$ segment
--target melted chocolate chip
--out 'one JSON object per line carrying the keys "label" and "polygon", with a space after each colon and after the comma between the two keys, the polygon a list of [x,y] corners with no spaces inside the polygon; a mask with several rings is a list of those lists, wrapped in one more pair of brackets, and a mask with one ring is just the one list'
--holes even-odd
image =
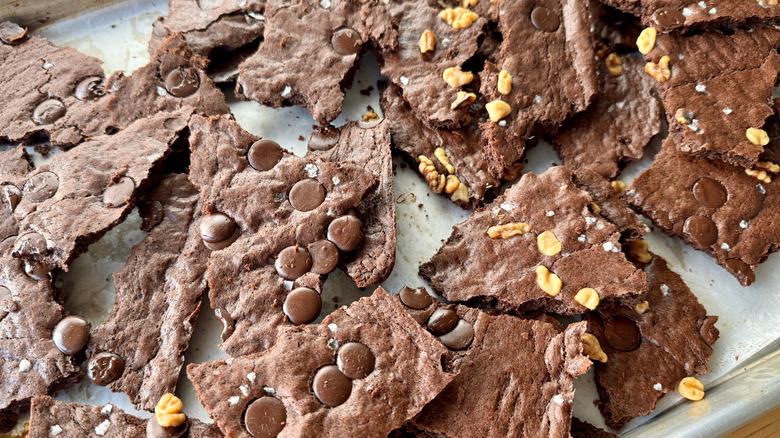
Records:
{"label": "melted chocolate chip", "polygon": [[31,278],[37,281],[45,281],[50,280],[49,274],[53,268],[41,263],[31,262],[28,260],[24,260],[24,269],[26,274]]}
{"label": "melted chocolate chip", "polygon": [[290,280],[295,280],[309,271],[312,265],[312,259],[308,250],[302,247],[295,245],[283,249],[279,254],[275,263],[275,267],[279,275],[285,279]]}
{"label": "melted chocolate chip", "polygon": [[178,426],[172,427],[161,427],[157,420],[156,415],[152,415],[147,422],[146,433],[146,438],[181,438],[186,436],[189,429],[190,423],[189,418],[185,418],[184,422]]}
{"label": "melted chocolate chip", "polygon": [[332,242],[328,240],[319,240],[309,245],[308,248],[313,260],[312,266],[310,270],[314,273],[324,275],[333,271],[337,266],[339,258],[339,254],[338,247]]}
{"label": "melted chocolate chip", "polygon": [[328,125],[329,126],[320,127],[311,134],[308,141],[308,146],[309,150],[322,151],[329,150],[338,143],[340,136],[340,131],[335,127]]}
{"label": "melted chocolate chip", "polygon": [[254,438],[272,438],[277,436],[284,428],[286,424],[286,410],[283,404],[279,399],[272,397],[264,396],[255,400],[248,406],[244,416],[244,423],[247,430]]}
{"label": "melted chocolate chip", "polygon": [[23,187],[23,196],[33,202],[41,202],[54,196],[58,190],[59,184],[59,180],[56,174],[46,171],[37,174],[29,178],[25,183]]}
{"label": "melted chocolate chip", "polygon": [[351,215],[345,215],[333,220],[328,227],[327,238],[334,243],[341,251],[348,252],[357,248],[363,240],[363,234],[361,230],[362,224],[360,220],[356,217]]}
{"label": "melted chocolate chip", "polygon": [[186,97],[195,93],[198,89],[200,85],[200,78],[196,69],[179,67],[167,73],[165,80],[165,87],[170,94],[175,97]]}
{"label": "melted chocolate chip", "polygon": [[700,322],[700,326],[699,331],[702,338],[708,345],[712,346],[719,337],[719,330],[713,325],[717,322],[718,318],[717,316],[707,316]]}
{"label": "melted chocolate chip", "polygon": [[684,24],[685,18],[681,12],[675,9],[664,7],[659,9],[655,12],[653,17],[655,22],[661,27],[667,28],[670,27],[675,27]]}
{"label": "melted chocolate chip", "polygon": [[624,316],[614,316],[604,323],[604,335],[609,345],[616,350],[621,351],[632,351],[639,347],[641,340],[641,336],[639,328],[633,320]]}
{"label": "melted chocolate chip", "polygon": [[692,191],[697,201],[702,205],[707,207],[718,208],[725,204],[728,198],[727,189],[719,182],[711,178],[704,177],[698,180],[693,186]]}
{"label": "melted chocolate chip", "polygon": [[123,359],[115,354],[106,352],[102,352],[92,357],[89,362],[88,367],[88,378],[94,383],[101,386],[105,386],[121,377],[124,371],[125,363]]}
{"label": "melted chocolate chip", "polygon": [[354,55],[360,52],[362,45],[362,40],[359,34],[355,30],[347,28],[342,28],[334,32],[331,39],[331,43],[332,47],[339,55],[346,56]]}
{"label": "melted chocolate chip", "polygon": [[215,213],[204,217],[201,221],[199,228],[201,237],[205,245],[209,248],[214,250],[223,248],[228,246],[237,239],[239,231],[234,220],[223,213]]}
{"label": "melted chocolate chip", "polygon": [[361,343],[357,342],[349,342],[339,348],[337,355],[337,365],[339,370],[346,376],[351,379],[361,379],[372,373],[375,367],[375,356],[368,347]]}
{"label": "melted chocolate chip", "polygon": [[235,329],[235,321],[226,309],[222,308],[215,309],[215,314],[222,324],[221,341],[224,342],[231,336]]}
{"label": "melted chocolate chip", "polygon": [[65,115],[67,110],[64,104],[60,101],[56,99],[47,99],[36,106],[33,112],[33,121],[39,125],[45,125],[53,123]]}
{"label": "melted chocolate chip", "polygon": [[692,240],[699,246],[705,248],[710,246],[717,241],[718,233],[716,225],[708,218],[700,216],[691,216],[684,222],[683,233]]}
{"label": "melted chocolate chip", "polygon": [[142,219],[141,230],[148,232],[161,222],[164,216],[164,207],[159,201],[155,200],[141,202],[138,207],[139,214]]}
{"label": "melted chocolate chip", "polygon": [[24,257],[35,256],[47,253],[47,243],[45,238],[40,234],[33,232],[22,235],[17,238],[14,246],[15,252]]}
{"label": "melted chocolate chip", "polygon": [[76,86],[74,93],[75,97],[81,100],[95,100],[104,95],[105,94],[104,85],[104,81],[103,77],[93,76],[92,77],[88,77],[80,81]]}
{"label": "melted chocolate chip", "polygon": [[310,211],[318,207],[325,200],[326,192],[324,186],[314,179],[304,179],[295,184],[290,191],[289,196],[289,201],[296,210],[304,212]]}
{"label": "melted chocolate chip", "polygon": [[259,171],[266,171],[274,168],[283,157],[283,150],[279,144],[270,140],[259,140],[252,144],[248,151],[247,156],[250,165],[255,169]]}
{"label": "melted chocolate chip", "polygon": [[131,177],[121,177],[118,181],[108,186],[104,192],[103,197],[103,203],[110,208],[114,208],[122,206],[126,204],[130,201],[131,197],[135,190],[135,184]]}
{"label": "melted chocolate chip", "polygon": [[533,9],[530,18],[533,26],[542,31],[547,32],[554,32],[559,28],[560,20],[557,13],[550,9],[542,6],[538,6]]}
{"label": "melted chocolate chip", "polygon": [[310,323],[317,319],[322,309],[322,301],[320,296],[315,290],[304,287],[299,287],[290,291],[285,300],[283,306],[283,311],[287,317],[292,323],[297,325]]}
{"label": "melted chocolate chip", "polygon": [[433,301],[432,297],[428,294],[426,290],[422,287],[414,289],[405,286],[399,293],[399,296],[402,303],[408,307],[417,310],[422,310],[429,306]]}
{"label": "melted chocolate chip", "polygon": [[742,285],[748,286],[752,284],[755,280],[755,274],[749,265],[742,261],[737,259],[728,259],[725,263],[726,267],[738,280]]}
{"label": "melted chocolate chip", "polygon": [[454,329],[458,323],[459,318],[456,312],[450,309],[437,309],[430,317],[427,323],[428,329],[435,335],[439,336],[448,333]]}
{"label": "melted chocolate chip", "polygon": [[0,202],[7,207],[10,212],[13,212],[21,200],[22,192],[16,186],[9,184],[4,185],[0,186]]}
{"label": "melted chocolate chip", "polygon": [[334,365],[328,365],[318,370],[315,374],[313,381],[313,391],[318,400],[323,404],[330,407],[338,406],[346,402],[350,395],[352,388],[352,381],[347,377]]}
{"label": "melted chocolate chip", "polygon": [[0,39],[4,44],[13,45],[17,45],[23,42],[27,39],[27,28],[23,28],[15,23],[6,21],[1,23],[0,24]]}
{"label": "melted chocolate chip", "polygon": [[73,355],[81,351],[87,344],[90,334],[90,326],[88,322],[82,318],[77,316],[68,316],[61,320],[55,327],[52,335],[54,343],[60,351],[67,355]]}
{"label": "melted chocolate chip", "polygon": [[162,38],[164,38],[168,36],[168,31],[165,27],[163,23],[164,19],[161,17],[153,23],[153,32],[155,36]]}
{"label": "melted chocolate chip", "polygon": [[455,328],[448,333],[441,336],[439,338],[442,343],[450,349],[457,351],[465,349],[472,343],[474,336],[474,332],[472,324],[462,320],[459,320]]}

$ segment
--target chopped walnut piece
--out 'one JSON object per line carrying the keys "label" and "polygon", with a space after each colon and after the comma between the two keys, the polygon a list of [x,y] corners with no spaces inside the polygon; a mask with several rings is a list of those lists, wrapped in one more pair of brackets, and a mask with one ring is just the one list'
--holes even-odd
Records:
{"label": "chopped walnut piece", "polygon": [[442,76],[445,82],[450,86],[455,88],[463,86],[472,82],[474,77],[472,72],[466,71],[465,72],[460,69],[460,67],[452,67],[445,69]]}
{"label": "chopped walnut piece", "polygon": [[768,175],[767,171],[763,170],[749,169],[745,169],[745,173],[750,176],[754,177],[759,180],[767,184],[771,183],[772,181],[771,177]]}
{"label": "chopped walnut piece", "polygon": [[467,186],[464,182],[460,182],[457,188],[451,196],[450,198],[454,203],[455,201],[468,202],[469,200],[469,191]]}
{"label": "chopped walnut piece", "polygon": [[606,57],[605,62],[608,73],[612,76],[616,77],[620,75],[623,71],[623,63],[621,58],[615,53],[611,53]]}
{"label": "chopped walnut piece", "polygon": [[446,169],[449,175],[454,175],[455,169],[447,155],[445,149],[439,147],[434,150],[434,155],[438,160]]}
{"label": "chopped walnut piece", "polygon": [[637,40],[637,45],[638,49],[643,55],[647,55],[654,47],[656,42],[657,34],[657,30],[652,27],[648,27],[643,30],[640,34]]}
{"label": "chopped walnut piece", "polygon": [[457,7],[455,8],[447,8],[440,12],[440,17],[449,25],[456,29],[462,29],[470,27],[479,17],[477,14],[463,7]]}
{"label": "chopped walnut piece", "polygon": [[446,179],[445,175],[440,175],[436,169],[432,161],[427,157],[421,154],[417,159],[420,161],[419,170],[426,180],[431,190],[435,193],[440,193],[443,191],[446,184]]}
{"label": "chopped walnut piece", "polygon": [[520,162],[516,162],[511,165],[507,167],[503,176],[502,180],[506,182],[516,181],[521,176],[524,165]]}
{"label": "chopped walnut piece", "polygon": [[705,394],[703,384],[697,379],[693,377],[686,377],[679,382],[678,389],[681,395],[687,399],[694,401],[698,401],[703,399]]}
{"label": "chopped walnut piece", "polygon": [[467,8],[469,7],[478,5],[479,1],[480,0],[460,0],[460,3],[462,7]]}
{"label": "chopped walnut piece", "polygon": [[455,192],[461,184],[460,180],[454,175],[448,175],[446,178],[446,182],[444,190],[445,194],[451,194]]}
{"label": "chopped walnut piece", "polygon": [[600,301],[600,298],[596,290],[592,288],[581,288],[577,293],[573,299],[585,307],[590,310],[594,310],[598,305]]}
{"label": "chopped walnut piece", "polygon": [[186,415],[182,413],[183,404],[179,398],[170,393],[166,393],[161,398],[155,407],[155,414],[158,424],[163,427],[175,427],[181,425],[186,419]]}
{"label": "chopped walnut piece", "polygon": [[628,254],[630,258],[641,263],[648,263],[652,260],[652,256],[649,252],[649,245],[645,240],[640,238],[633,241],[629,244]]}
{"label": "chopped walnut piece", "polygon": [[436,38],[434,33],[430,29],[426,29],[420,37],[419,44],[420,52],[424,53],[435,50]]}
{"label": "chopped walnut piece", "polygon": [[488,113],[490,120],[494,122],[498,122],[505,117],[510,114],[511,110],[510,105],[505,102],[501,100],[495,100],[486,104],[485,107]]}
{"label": "chopped walnut piece", "polygon": [[530,231],[530,225],[526,223],[518,222],[508,223],[490,227],[487,231],[488,236],[493,239],[506,239],[518,235],[522,235]]}
{"label": "chopped walnut piece", "polygon": [[655,79],[659,82],[664,82],[671,78],[671,72],[669,64],[670,60],[669,56],[664,55],[657,64],[653,62],[648,62],[645,66],[645,71],[649,74]]}
{"label": "chopped walnut piece", "polygon": [[563,246],[552,231],[545,231],[537,236],[537,245],[539,250],[545,255],[549,256],[553,256],[561,252]]}
{"label": "chopped walnut piece", "polygon": [[626,183],[620,180],[615,180],[611,182],[611,185],[614,191],[619,195],[626,189]]}
{"label": "chopped walnut piece", "polygon": [[451,104],[450,109],[454,110],[460,107],[464,107],[469,106],[476,100],[477,94],[463,91],[458,91],[456,98]]}
{"label": "chopped walnut piece", "polygon": [[599,214],[602,212],[601,208],[597,203],[593,202],[591,202],[591,207],[594,213]]}
{"label": "chopped walnut piece", "polygon": [[645,301],[641,303],[636,305],[635,308],[636,312],[640,315],[644,314],[648,309],[649,311],[649,301]]}
{"label": "chopped walnut piece", "polygon": [[512,77],[506,70],[502,70],[498,75],[497,88],[498,92],[504,95],[510,94],[512,87]]}
{"label": "chopped walnut piece", "polygon": [[362,115],[362,121],[365,122],[375,121],[380,119],[379,115],[373,110],[371,110]]}
{"label": "chopped walnut piece", "polygon": [[755,145],[766,146],[769,142],[769,138],[767,133],[763,129],[753,128],[748,128],[746,131],[746,137],[751,143]]}
{"label": "chopped walnut piece", "polygon": [[585,353],[590,359],[599,361],[605,364],[608,360],[608,357],[601,347],[599,342],[597,338],[593,335],[589,333],[584,333],[581,339],[582,341],[583,353]]}
{"label": "chopped walnut piece", "polygon": [[685,108],[678,108],[675,113],[675,118],[678,122],[682,124],[687,125],[691,123],[694,117],[694,113],[690,110]]}
{"label": "chopped walnut piece", "polygon": [[538,286],[547,294],[554,297],[560,293],[562,286],[562,282],[556,274],[552,273],[544,266],[541,265],[536,267],[537,281]]}

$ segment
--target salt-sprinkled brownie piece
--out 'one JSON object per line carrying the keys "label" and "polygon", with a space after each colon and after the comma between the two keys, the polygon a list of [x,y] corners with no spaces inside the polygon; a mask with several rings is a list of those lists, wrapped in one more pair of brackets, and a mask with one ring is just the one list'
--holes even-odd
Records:
{"label": "salt-sprinkled brownie piece", "polygon": [[[617,226],[591,210],[593,198],[574,184],[570,171],[563,167],[554,167],[540,175],[527,174],[489,205],[475,212],[464,222],[454,226],[452,235],[433,257],[420,267],[420,274],[431,281],[432,288],[451,301],[464,302],[508,312],[528,312],[539,309],[557,314],[577,314],[596,307],[599,302],[632,297],[644,290],[645,274],[631,264],[620,251],[620,234]],[[592,269],[593,265],[601,266],[597,271]]]}
{"label": "salt-sprinkled brownie piece", "polygon": [[[648,72],[658,81],[658,89],[664,104],[669,125],[669,132],[680,139],[674,145],[682,152],[725,161],[738,166],[751,167],[756,163],[766,144],[765,132],[761,131],[767,119],[773,114],[772,103],[773,90],[780,67],[780,55],[776,52],[780,44],[780,31],[771,26],[748,31],[738,30],[728,34],[713,31],[687,37],[676,34],[662,35],[650,39],[645,47],[651,49],[646,55]],[[655,44],[648,44],[654,38]]]}
{"label": "salt-sprinkled brownie piece", "polygon": [[363,47],[374,44],[385,51],[397,48],[397,34],[391,17],[383,7],[379,7],[379,0],[270,0],[266,2],[264,40],[257,52],[240,65],[236,91],[239,96],[273,107],[300,105],[308,109],[319,124],[326,125],[340,113],[344,94],[340,87],[349,79]]}
{"label": "salt-sprinkled brownie piece", "polygon": [[587,314],[589,329],[596,337],[601,349],[606,355],[606,362],[596,361],[596,382],[600,397],[599,407],[608,426],[620,430],[631,419],[648,414],[654,409],[658,399],[667,392],[675,390],[680,380],[685,377],[707,373],[707,363],[713,352],[711,347],[720,335],[715,325],[718,316],[709,316],[679,275],[669,269],[664,259],[651,254],[652,259],[644,268],[647,275],[647,291],[642,298],[644,302],[638,305],[614,303]]}
{"label": "salt-sprinkled brownie piece", "polygon": [[455,375],[442,370],[442,359],[446,351],[445,347],[413,320],[380,286],[371,297],[366,297],[329,315],[320,325],[299,328],[289,327],[280,330],[275,346],[267,352],[188,366],[188,376],[194,383],[199,399],[219,427],[230,437],[247,437],[264,427],[281,437],[304,436],[338,437],[345,436],[371,436],[384,437],[416,415],[448,385]]}
{"label": "salt-sprinkled brownie piece", "polygon": [[[152,410],[163,394],[175,391],[180,370],[206,286],[204,275],[208,257],[208,249],[203,245],[199,234],[200,220],[195,215],[199,193],[184,174],[166,175],[138,206],[144,223],[141,228],[150,233],[133,248],[125,266],[113,274],[117,294],[114,306],[106,321],[94,328],[88,348],[93,359],[100,353],[114,354],[121,358],[124,365],[112,382],[99,381],[113,390],[126,392],[138,409]],[[99,366],[101,361],[90,361],[88,367]]]}
{"label": "salt-sprinkled brownie piece", "polygon": [[572,419],[571,432],[572,438],[618,438],[615,434],[609,432],[573,417]]}

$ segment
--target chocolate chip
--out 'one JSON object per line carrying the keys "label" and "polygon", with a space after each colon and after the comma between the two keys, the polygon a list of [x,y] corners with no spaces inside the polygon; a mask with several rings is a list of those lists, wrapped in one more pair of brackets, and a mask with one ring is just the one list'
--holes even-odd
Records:
{"label": "chocolate chip", "polygon": [[363,234],[361,230],[362,224],[360,220],[356,217],[351,215],[346,215],[338,218],[331,222],[328,227],[327,237],[330,241],[334,242],[341,251],[347,252],[356,249],[361,243],[363,238]]}
{"label": "chocolate chip", "polygon": [[462,320],[459,320],[455,328],[448,333],[439,337],[440,341],[451,350],[459,351],[468,347],[474,339],[474,332],[472,324]]}
{"label": "chocolate chip", "polygon": [[102,352],[92,357],[89,362],[88,367],[88,378],[94,383],[101,386],[105,386],[121,377],[124,371],[125,363],[123,359],[115,354],[106,352]]}
{"label": "chocolate chip", "polygon": [[26,274],[31,278],[37,281],[45,281],[50,280],[49,274],[53,268],[41,263],[31,262],[28,260],[24,260],[24,269]]}
{"label": "chocolate chip", "polygon": [[328,365],[318,370],[315,374],[313,381],[313,390],[315,395],[320,402],[327,406],[332,407],[338,406],[346,402],[350,395],[352,388],[352,381],[347,377],[334,365]]}
{"label": "chocolate chip", "polygon": [[155,200],[141,202],[138,207],[139,214],[142,219],[141,230],[148,232],[161,222],[164,216],[164,207],[159,201]]}
{"label": "chocolate chip", "polygon": [[33,121],[39,125],[45,125],[53,123],[65,115],[67,110],[64,104],[60,101],[56,99],[47,99],[36,106],[33,112]]}
{"label": "chocolate chip", "polygon": [[402,303],[408,307],[417,310],[421,310],[429,306],[433,301],[432,297],[428,294],[426,290],[422,287],[414,289],[405,286],[399,293],[399,296]]}
{"label": "chocolate chip", "polygon": [[212,250],[221,249],[228,246],[237,239],[239,231],[234,220],[223,213],[216,213],[203,217],[199,227],[201,237],[205,245]]}
{"label": "chocolate chip", "polygon": [[309,245],[308,248],[313,260],[311,270],[314,273],[324,275],[333,271],[337,266],[339,258],[339,254],[338,247],[332,242],[328,240],[319,240]]}
{"label": "chocolate chip", "polygon": [[189,418],[185,418],[184,422],[178,426],[172,427],[163,427],[157,422],[156,415],[152,415],[147,422],[146,433],[146,438],[180,438],[186,436],[190,425]]}
{"label": "chocolate chip", "polygon": [[681,12],[675,9],[664,7],[659,9],[655,12],[653,17],[656,23],[661,27],[667,28],[668,27],[675,27],[684,24],[685,18]]}
{"label": "chocolate chip", "polygon": [[179,67],[167,73],[165,80],[165,87],[170,94],[175,97],[186,97],[195,93],[198,89],[200,85],[200,79],[197,71],[193,68],[187,68]]}
{"label": "chocolate chip", "polygon": [[705,248],[710,246],[717,241],[718,233],[716,225],[708,218],[696,215],[690,217],[684,222],[683,233],[692,240],[699,246]]}
{"label": "chocolate chip", "polygon": [[337,355],[337,365],[339,370],[346,376],[351,379],[361,379],[372,373],[375,367],[375,356],[368,347],[361,343],[357,342],[349,342],[339,348]]}
{"label": "chocolate chip", "polygon": [[705,177],[697,180],[692,189],[695,199],[702,205],[708,207],[716,208],[720,207],[726,203],[728,198],[728,193],[726,188],[719,182],[711,178]]}
{"label": "chocolate chip", "polygon": [[0,41],[9,45],[18,45],[27,39],[27,28],[23,28],[15,23],[6,21],[0,24]]}
{"label": "chocolate chip", "polygon": [[248,151],[247,156],[250,165],[255,169],[259,171],[266,171],[274,168],[283,157],[283,150],[279,144],[270,140],[259,140],[252,144]]}
{"label": "chocolate chip", "polygon": [[90,333],[90,326],[88,322],[82,318],[77,316],[69,316],[62,319],[55,327],[52,335],[54,343],[60,351],[67,355],[73,355],[81,351],[86,345],[88,341]]}
{"label": "chocolate chip", "polygon": [[163,38],[167,37],[169,34],[163,23],[164,19],[161,17],[153,23],[153,31],[154,35],[158,37]]}
{"label": "chocolate chip", "polygon": [[23,187],[23,196],[33,202],[41,202],[54,196],[58,189],[59,185],[59,180],[56,174],[46,171],[37,174],[29,178],[25,183]]}
{"label": "chocolate chip", "polygon": [[104,85],[104,78],[97,76],[91,76],[93,77],[88,77],[80,81],[77,85],[74,92],[75,97],[80,100],[95,100],[104,95],[105,94]]}
{"label": "chocolate chip", "polygon": [[325,200],[326,194],[326,189],[318,181],[311,179],[304,179],[295,184],[290,191],[289,200],[292,205],[296,210],[304,212],[310,211],[318,207]]}
{"label": "chocolate chip", "polygon": [[615,316],[606,321],[604,328],[604,335],[609,345],[616,350],[625,352],[634,350],[639,347],[641,340],[641,336],[639,328],[633,320],[624,316]]}
{"label": "chocolate chip", "polygon": [[275,263],[275,267],[279,275],[288,280],[295,280],[309,271],[312,265],[312,259],[308,250],[302,247],[295,245],[283,249],[279,254]]}
{"label": "chocolate chip", "polygon": [[707,316],[700,322],[700,326],[699,331],[702,338],[708,345],[712,346],[719,337],[719,330],[713,325],[717,322],[718,318],[717,316]]}
{"label": "chocolate chip", "polygon": [[19,203],[21,199],[22,193],[16,186],[9,184],[4,185],[0,186],[0,194],[1,198],[0,201],[3,205],[7,206],[9,211],[13,212]]}
{"label": "chocolate chip", "polygon": [[331,41],[332,48],[340,55],[347,56],[356,54],[360,52],[362,45],[362,40],[359,34],[355,30],[347,28],[344,28],[337,30],[333,33]]}
{"label": "chocolate chip", "polygon": [[736,259],[728,259],[725,263],[726,267],[738,280],[742,285],[748,286],[752,284],[755,280],[755,273],[748,264],[740,260]]}
{"label": "chocolate chip", "polygon": [[135,190],[135,184],[131,177],[121,177],[118,181],[108,186],[105,190],[103,196],[103,203],[109,207],[114,208],[122,206],[128,203]]}
{"label": "chocolate chip", "polygon": [[265,396],[255,400],[248,406],[244,416],[244,423],[247,430],[254,438],[272,438],[277,436],[284,428],[286,424],[286,410],[283,404],[279,399],[273,397]]}
{"label": "chocolate chip", "polygon": [[306,287],[299,287],[290,291],[285,300],[283,306],[283,311],[292,324],[306,324],[316,320],[319,315],[322,308],[322,303],[320,295],[314,290]]}
{"label": "chocolate chip", "polygon": [[31,232],[32,233],[27,233],[17,238],[14,247],[15,255],[19,255],[25,257],[35,256],[45,254],[47,251],[47,243],[45,238],[39,233]]}
{"label": "chocolate chip", "polygon": [[442,335],[448,333],[454,329],[458,323],[459,318],[456,312],[450,309],[437,309],[430,317],[427,323],[428,329],[435,335]]}
{"label": "chocolate chip", "polygon": [[530,18],[533,25],[535,27],[539,30],[546,32],[554,32],[559,28],[560,20],[557,13],[550,9],[542,6],[537,6],[532,10]]}
{"label": "chocolate chip", "polygon": [[231,336],[235,329],[235,321],[226,309],[222,308],[215,309],[215,314],[220,321],[222,325],[221,339],[223,343]]}
{"label": "chocolate chip", "polygon": [[330,150],[334,146],[337,144],[340,137],[340,131],[335,127],[328,125],[329,126],[320,127],[311,134],[308,141],[308,146],[309,150],[320,151]]}

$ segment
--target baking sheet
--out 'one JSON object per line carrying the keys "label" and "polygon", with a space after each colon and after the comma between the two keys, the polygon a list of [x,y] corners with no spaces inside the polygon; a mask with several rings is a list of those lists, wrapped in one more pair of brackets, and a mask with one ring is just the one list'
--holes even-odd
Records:
{"label": "baking sheet", "polygon": [[[647,237],[651,250],[665,257],[672,269],[681,274],[710,314],[719,315],[720,340],[716,343],[709,374],[701,379],[708,389],[708,397],[699,403],[682,402],[676,393],[669,394],[661,400],[654,416],[633,421],[621,433],[626,436],[716,436],[734,429],[780,403],[780,360],[776,340],[780,338],[780,257],[773,256],[758,269],[756,284],[744,289],[708,256],[655,231]],[[154,19],[167,13],[167,1],[146,0],[116,4],[57,22],[38,32],[59,45],[68,45],[103,60],[107,74],[117,70],[132,71],[148,62],[146,46]],[[424,286],[425,282],[416,275],[419,264],[432,256],[450,233],[452,225],[466,219],[467,213],[442,197],[432,194],[415,169],[396,156],[395,190],[398,228],[397,260],[395,269],[383,286],[393,294],[403,286]],[[62,275],[57,282],[67,293],[66,308],[96,325],[106,319],[114,300],[111,273],[123,265],[132,246],[143,238],[138,215],[134,212],[125,222],[110,232],[74,263],[71,271]],[[250,102],[243,102],[229,96],[231,110],[243,127],[254,134],[274,140],[300,156],[306,152],[305,140],[315,123],[307,111],[299,107],[272,109]],[[379,113],[376,81],[379,77],[375,59],[369,55],[363,61],[352,88],[348,91],[344,111],[334,124],[338,125],[360,118],[369,105]],[[185,363],[198,363],[226,356],[217,347],[222,326],[207,304],[202,307]],[[149,413],[136,411],[123,393],[116,394],[85,381],[58,394],[60,400],[98,405],[109,402],[133,414],[148,418]],[[341,272],[335,271],[325,284],[323,315],[362,296],[369,295],[374,287],[361,291]],[[592,371],[576,381],[575,416],[600,426],[605,425],[593,401],[597,398]],[[559,160],[550,146],[543,142],[529,153],[525,170],[540,173]],[[209,421],[183,371],[178,390],[188,415]],[[650,156],[660,148],[656,141],[642,161],[629,166],[620,178],[627,183],[651,162]],[[368,97],[358,91],[374,86]]]}

